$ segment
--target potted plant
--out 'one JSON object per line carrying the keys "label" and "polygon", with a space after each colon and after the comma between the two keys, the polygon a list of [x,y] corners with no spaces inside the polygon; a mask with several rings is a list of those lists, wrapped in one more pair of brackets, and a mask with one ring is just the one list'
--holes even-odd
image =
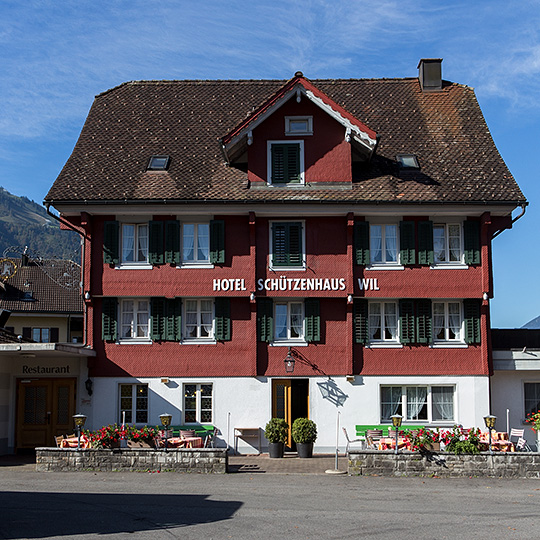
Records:
{"label": "potted plant", "polygon": [[284,445],[288,437],[288,430],[289,426],[285,420],[280,418],[273,418],[266,424],[265,431],[265,436],[269,443],[269,458],[281,458],[284,454]]}
{"label": "potted plant", "polygon": [[293,422],[292,431],[292,437],[297,446],[298,456],[302,458],[310,458],[313,454],[313,444],[317,437],[317,431],[316,424],[311,420],[307,418],[298,418]]}
{"label": "potted plant", "polygon": [[530,424],[531,428],[536,432],[537,444],[537,448],[540,449],[540,410],[535,412],[527,414],[525,421],[526,423]]}

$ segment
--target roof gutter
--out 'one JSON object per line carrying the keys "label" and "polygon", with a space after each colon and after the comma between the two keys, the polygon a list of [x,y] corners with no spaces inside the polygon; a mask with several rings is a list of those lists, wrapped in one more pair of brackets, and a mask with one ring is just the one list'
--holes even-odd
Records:
{"label": "roof gutter", "polygon": [[[527,208],[528,203],[518,205],[520,206],[522,210],[520,214],[512,220],[511,224],[513,225],[516,221],[523,217],[526,211],[526,206]],[[501,233],[506,229],[502,229],[493,234],[492,239],[496,238]]]}

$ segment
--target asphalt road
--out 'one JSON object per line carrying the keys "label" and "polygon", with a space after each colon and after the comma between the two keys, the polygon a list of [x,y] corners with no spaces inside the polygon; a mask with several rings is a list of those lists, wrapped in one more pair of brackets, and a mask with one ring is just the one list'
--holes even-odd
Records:
{"label": "asphalt road", "polygon": [[540,537],[540,480],[520,480],[354,477],[332,475],[248,473],[212,475],[165,473],[36,473],[32,465],[0,467],[0,538],[12,539],[29,538],[87,538],[218,539],[335,539],[364,538],[387,539],[534,539]]}

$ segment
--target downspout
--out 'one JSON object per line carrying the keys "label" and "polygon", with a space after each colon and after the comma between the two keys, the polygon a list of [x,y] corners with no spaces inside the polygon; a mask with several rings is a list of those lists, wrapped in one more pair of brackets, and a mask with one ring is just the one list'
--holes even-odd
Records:
{"label": "downspout", "polygon": [[[518,206],[520,206],[522,210],[520,214],[515,218],[511,221],[512,225],[518,220],[521,218],[522,218],[526,211],[527,204],[522,204]],[[498,231],[492,236],[492,239],[496,238],[498,235],[502,233],[505,229],[502,229]]]}
{"label": "downspout", "polygon": [[[50,203],[44,203],[47,214],[62,224],[81,236],[81,279],[80,281],[81,295],[85,294],[84,293],[85,259],[85,240],[88,240],[88,236],[84,232],[79,230],[66,220],[54,214],[50,211]],[[84,316],[85,326],[83,347],[88,347],[88,326],[87,322],[88,312],[87,302],[83,298],[84,310]]]}

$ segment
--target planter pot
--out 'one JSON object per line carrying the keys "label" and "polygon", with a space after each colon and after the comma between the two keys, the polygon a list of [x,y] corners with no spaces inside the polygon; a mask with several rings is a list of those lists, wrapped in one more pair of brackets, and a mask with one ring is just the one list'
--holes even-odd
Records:
{"label": "planter pot", "polygon": [[153,446],[146,441],[138,441],[128,440],[127,443],[127,447],[130,448],[152,448]]}
{"label": "planter pot", "polygon": [[313,455],[313,443],[296,443],[298,455],[298,457],[303,458],[311,458]]}
{"label": "planter pot", "polygon": [[269,457],[272,458],[282,458],[284,454],[284,443],[280,442],[274,443],[270,442],[269,445]]}
{"label": "planter pot", "polygon": [[440,451],[440,443],[436,442],[438,443],[433,443],[426,445],[424,445],[425,450],[433,452],[437,452]]}

